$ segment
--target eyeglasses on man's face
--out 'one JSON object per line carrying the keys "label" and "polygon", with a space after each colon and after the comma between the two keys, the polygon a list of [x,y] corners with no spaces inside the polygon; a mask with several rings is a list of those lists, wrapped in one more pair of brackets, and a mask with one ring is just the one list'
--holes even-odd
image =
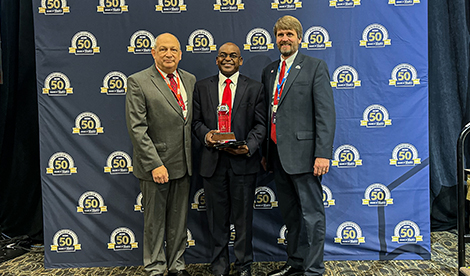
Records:
{"label": "eyeglasses on man's face", "polygon": [[237,59],[239,56],[235,53],[228,54],[223,52],[222,52],[220,53],[219,53],[217,57],[219,58],[226,59],[228,57],[230,57],[232,59]]}

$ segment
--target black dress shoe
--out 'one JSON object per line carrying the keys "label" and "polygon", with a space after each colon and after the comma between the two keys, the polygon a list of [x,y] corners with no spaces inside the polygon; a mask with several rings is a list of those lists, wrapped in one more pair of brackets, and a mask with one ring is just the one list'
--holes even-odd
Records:
{"label": "black dress shoe", "polygon": [[180,270],[180,271],[172,273],[173,272],[169,272],[168,275],[169,276],[192,276],[185,270]]}
{"label": "black dress shoe", "polygon": [[297,276],[304,275],[304,271],[299,269],[293,268],[293,267],[288,265],[284,265],[281,269],[274,270],[267,274],[267,276]]}

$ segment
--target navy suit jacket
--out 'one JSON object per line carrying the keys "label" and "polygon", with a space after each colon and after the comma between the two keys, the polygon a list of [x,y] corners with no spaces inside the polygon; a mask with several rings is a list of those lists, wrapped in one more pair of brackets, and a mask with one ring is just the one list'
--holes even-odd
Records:
{"label": "navy suit jacket", "polygon": [[[281,95],[276,115],[276,127],[277,145],[280,161],[285,171],[289,174],[296,174],[313,172],[314,158],[319,157],[331,159],[335,129],[336,116],[333,96],[328,69],[324,61],[303,54],[299,52],[294,60]],[[269,145],[271,122],[273,90],[280,59],[268,65],[263,71],[262,76],[268,107],[268,122],[267,126],[268,132],[265,145],[265,155],[269,161]]]}
{"label": "navy suit jacket", "polygon": [[[266,133],[267,112],[263,87],[261,83],[240,74],[238,80],[233,106],[231,120],[231,129],[234,133],[237,140],[246,140],[250,157],[246,155],[230,155],[231,166],[235,174],[250,174],[259,172],[261,155],[259,149],[264,140]],[[205,135],[211,130],[215,130],[218,128],[217,117],[217,106],[219,105],[218,86],[218,75],[196,82],[195,86],[194,95],[193,132],[200,142],[205,146]],[[211,177],[215,170],[219,156],[221,152],[214,148],[204,146],[201,154],[200,175],[204,177]]]}

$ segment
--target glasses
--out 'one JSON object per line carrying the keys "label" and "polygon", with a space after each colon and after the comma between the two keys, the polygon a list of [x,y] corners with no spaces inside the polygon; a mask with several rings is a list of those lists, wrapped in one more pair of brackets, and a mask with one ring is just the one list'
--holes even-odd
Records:
{"label": "glasses", "polygon": [[232,59],[237,59],[239,56],[238,55],[234,53],[228,54],[221,52],[223,53],[218,53],[220,54],[216,57],[220,58],[225,59],[228,57],[230,57]]}

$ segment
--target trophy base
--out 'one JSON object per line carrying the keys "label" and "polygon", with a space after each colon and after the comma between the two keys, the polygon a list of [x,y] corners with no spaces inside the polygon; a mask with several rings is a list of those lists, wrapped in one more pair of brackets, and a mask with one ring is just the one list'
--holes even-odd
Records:
{"label": "trophy base", "polygon": [[212,139],[217,141],[222,142],[236,141],[235,134],[232,132],[220,132],[218,133],[214,133],[212,137]]}

